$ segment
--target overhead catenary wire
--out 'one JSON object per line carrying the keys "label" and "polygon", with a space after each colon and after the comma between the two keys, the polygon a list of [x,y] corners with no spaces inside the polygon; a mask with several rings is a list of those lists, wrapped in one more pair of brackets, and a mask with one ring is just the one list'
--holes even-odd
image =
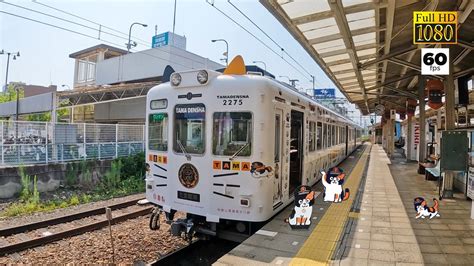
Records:
{"label": "overhead catenary wire", "polygon": [[[72,33],[73,33],[86,37],[97,40],[98,39],[94,36],[90,35],[77,31],[69,29],[56,25],[42,21],[37,20],[26,17],[16,14],[15,14],[0,10],[0,13],[3,13],[12,16],[27,20],[41,24],[52,27]],[[143,51],[141,51],[142,54],[159,59],[164,61],[169,62],[169,60]],[[113,42],[102,39],[100,40],[102,41],[112,45],[119,46],[119,45]],[[188,68],[190,67],[188,66],[180,63],[174,62],[173,63],[173,64],[182,66]],[[203,64],[205,64],[202,62],[197,62]],[[177,56],[179,56],[176,54],[172,54]],[[198,61],[193,61],[196,62]]]}
{"label": "overhead catenary wire", "polygon": [[241,28],[253,37],[268,49],[271,51],[283,60],[299,73],[303,76],[302,77],[308,78],[302,71],[295,67],[292,63],[287,60],[268,45],[255,35],[232,18],[220,9],[213,4],[215,3],[210,3],[209,0],[206,0],[207,3],[213,7],[230,20],[235,24]]}
{"label": "overhead catenary wire", "polygon": [[[32,2],[43,6],[57,11],[71,16],[77,18],[91,23],[121,34],[127,37],[128,37],[128,33],[123,32],[110,27],[106,26],[102,24],[91,20],[86,18],[72,13],[46,4],[42,3],[37,0],[32,0]],[[131,37],[135,39],[146,43],[147,41],[144,40],[133,36]]]}
{"label": "overhead catenary wire", "polygon": [[[69,20],[53,15],[36,10],[22,6],[11,3],[5,1],[1,1],[1,3],[9,5],[26,10],[32,12],[36,13],[53,18],[66,22],[80,26],[89,29],[110,35],[119,38],[124,39],[124,37],[98,29],[76,22]],[[101,40],[100,35],[97,39]]]}
{"label": "overhead catenary wire", "polygon": [[[229,0],[227,0],[228,3],[241,14],[249,21],[258,29],[269,39],[277,46],[290,58],[302,69],[312,78],[315,75],[313,75],[292,56],[277,42],[264,30],[249,17],[240,9]],[[315,82],[321,87],[323,86],[315,78]]]}
{"label": "overhead catenary wire", "polygon": [[[121,45],[104,39],[99,36],[97,37],[81,32],[69,29],[46,22],[28,18],[20,15],[1,11],[6,14],[29,20],[35,22],[63,30],[82,35],[85,37],[91,38],[105,42],[116,46],[121,47]],[[37,13],[63,21],[78,25],[82,27],[100,32],[101,30],[79,23],[66,19],[59,17],[46,13],[29,8],[6,2],[7,1],[1,1],[0,3],[11,5],[28,11]],[[167,53],[171,55],[179,57],[201,64],[206,64],[197,60],[180,54],[172,53],[166,50],[161,50],[162,52]],[[170,60],[142,51],[141,53],[152,57],[166,61]],[[117,35],[102,31],[102,32],[110,35],[124,40],[128,40],[128,37],[122,37]],[[176,65],[179,65],[188,68],[190,67],[180,63],[172,62]],[[90,22],[99,25],[101,24],[94,22],[90,20],[84,19]],[[67,13],[72,15],[76,16],[71,13]],[[137,51],[136,48],[132,50]]]}

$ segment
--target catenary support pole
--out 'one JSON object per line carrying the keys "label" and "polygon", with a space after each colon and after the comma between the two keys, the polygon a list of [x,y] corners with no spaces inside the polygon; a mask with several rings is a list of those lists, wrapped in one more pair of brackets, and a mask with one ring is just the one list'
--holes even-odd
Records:
{"label": "catenary support pole", "polygon": [[413,136],[413,131],[412,133],[413,128],[412,123],[412,116],[408,116],[407,121],[407,136],[406,155],[406,161],[409,162],[411,161],[412,155]]}
{"label": "catenary support pole", "polygon": [[[453,70],[452,58],[450,58],[449,63],[449,74],[444,81],[445,95],[445,130],[455,130],[455,102],[454,97],[455,90],[454,92],[455,87],[454,83]],[[443,197],[448,198],[453,198],[453,171],[445,171],[444,184],[444,190]],[[453,51],[450,47],[450,54],[453,54]]]}

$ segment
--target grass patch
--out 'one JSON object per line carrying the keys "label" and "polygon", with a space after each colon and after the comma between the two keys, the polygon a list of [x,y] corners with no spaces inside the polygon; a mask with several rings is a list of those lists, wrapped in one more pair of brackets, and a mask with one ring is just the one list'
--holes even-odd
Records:
{"label": "grass patch", "polygon": [[[61,208],[65,208],[91,202],[103,200],[139,193],[145,191],[145,182],[143,178],[145,163],[145,158],[144,153],[140,153],[133,156],[119,158],[112,161],[111,168],[94,187],[86,192],[79,190],[70,197],[65,199],[44,201],[40,200],[40,194],[37,189],[37,178],[26,175],[23,167],[18,168],[21,178],[22,188],[20,194],[20,198],[19,202],[10,204],[0,215],[6,217],[11,217],[39,212],[50,211]],[[70,164],[67,168],[65,183],[69,188],[76,189],[79,181],[77,177],[80,170],[83,175],[83,181],[90,185],[91,181],[91,172],[85,167],[87,164],[81,163],[80,167]]]}

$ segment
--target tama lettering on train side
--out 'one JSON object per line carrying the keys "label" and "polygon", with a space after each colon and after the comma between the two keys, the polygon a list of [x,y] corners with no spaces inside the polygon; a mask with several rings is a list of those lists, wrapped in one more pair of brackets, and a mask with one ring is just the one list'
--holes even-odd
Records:
{"label": "tama lettering on train side", "polygon": [[222,104],[228,106],[238,105],[242,105],[244,101],[244,99],[248,99],[250,98],[249,95],[217,95],[217,99],[222,101]]}
{"label": "tama lettering on train side", "polygon": [[413,44],[457,44],[457,27],[458,16],[457,12],[445,12],[441,11],[429,12],[424,11],[420,12],[413,12]]}

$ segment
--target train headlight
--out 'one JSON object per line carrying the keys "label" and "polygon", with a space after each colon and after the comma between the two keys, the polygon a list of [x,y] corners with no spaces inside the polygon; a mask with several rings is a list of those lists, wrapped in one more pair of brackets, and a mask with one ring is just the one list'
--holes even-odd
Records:
{"label": "train headlight", "polygon": [[200,84],[204,84],[207,83],[208,79],[208,72],[205,70],[200,70],[197,74],[197,79]]}
{"label": "train headlight", "polygon": [[173,86],[178,86],[180,84],[182,79],[180,74],[178,73],[173,73],[171,76],[170,81]]}

